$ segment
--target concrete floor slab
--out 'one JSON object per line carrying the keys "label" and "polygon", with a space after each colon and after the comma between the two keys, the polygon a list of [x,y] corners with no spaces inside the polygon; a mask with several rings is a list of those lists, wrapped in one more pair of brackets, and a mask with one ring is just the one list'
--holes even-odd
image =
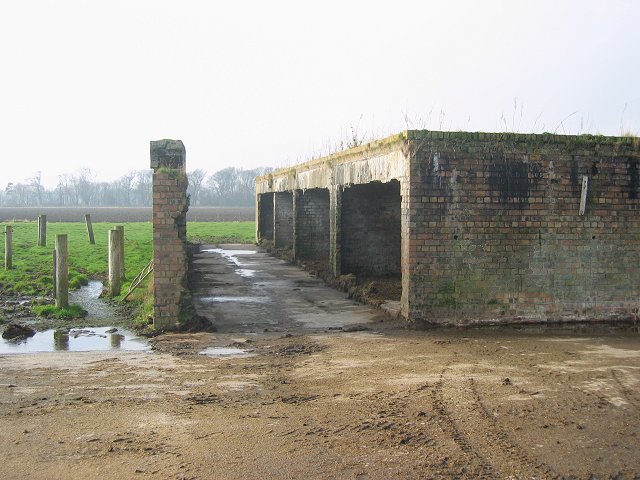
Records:
{"label": "concrete floor slab", "polygon": [[387,318],[383,312],[357,303],[349,299],[346,294],[326,286],[321,280],[298,268],[272,256],[252,245],[239,245],[202,246],[194,258],[193,267],[195,271],[193,286],[194,302],[197,313],[209,319],[217,327],[219,334],[237,334],[273,332],[299,334],[346,328],[352,329],[356,326],[378,323]]}

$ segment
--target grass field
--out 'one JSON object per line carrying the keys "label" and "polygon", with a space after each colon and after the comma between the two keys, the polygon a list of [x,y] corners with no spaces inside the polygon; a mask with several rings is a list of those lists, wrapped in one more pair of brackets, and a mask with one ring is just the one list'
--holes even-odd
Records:
{"label": "grass field", "polygon": [[[53,265],[52,256],[56,234],[68,234],[69,278],[71,288],[85,284],[88,279],[106,279],[108,270],[107,257],[107,248],[108,230],[114,227],[115,223],[93,223],[96,245],[89,244],[84,223],[78,222],[47,223],[47,247],[37,247],[37,222],[15,222],[2,225],[2,232],[7,224],[13,226],[13,270],[0,270],[0,294],[21,295],[36,295],[51,294],[53,287]],[[255,223],[251,221],[243,222],[188,222],[188,240],[201,243],[253,243],[255,236]],[[152,256],[152,227],[150,222],[125,223],[125,266],[127,281],[122,288],[125,292],[129,283],[148,263]]]}
{"label": "grass field", "polygon": [[[149,222],[152,217],[152,207],[66,207],[0,207],[0,222],[31,221],[37,221],[38,216],[42,214],[47,215],[48,220],[52,222],[76,222],[83,221],[85,214],[90,214],[94,223],[107,222],[127,223],[136,222]],[[187,215],[187,222],[242,222],[255,220],[255,207],[210,207],[190,206]]]}

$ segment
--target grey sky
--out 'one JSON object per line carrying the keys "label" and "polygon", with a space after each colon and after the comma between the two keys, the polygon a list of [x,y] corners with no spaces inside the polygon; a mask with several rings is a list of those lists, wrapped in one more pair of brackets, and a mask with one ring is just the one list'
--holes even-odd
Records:
{"label": "grey sky", "polygon": [[149,168],[149,139],[180,138],[186,144],[188,169],[203,168],[211,173],[225,167],[285,166],[327,153],[355,130],[359,137],[378,138],[409,128],[497,131],[622,134],[640,134],[640,2],[634,1],[365,1],[252,1],[236,2],[182,1],[1,0],[0,7],[0,131],[2,135],[2,170],[0,184],[21,181],[41,170],[46,186],[55,186],[59,175],[87,167],[109,181],[131,170]]}

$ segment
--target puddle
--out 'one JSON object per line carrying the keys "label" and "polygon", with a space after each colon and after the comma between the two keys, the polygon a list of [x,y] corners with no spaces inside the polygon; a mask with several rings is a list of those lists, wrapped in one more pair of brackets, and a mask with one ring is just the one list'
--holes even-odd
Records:
{"label": "puddle", "polygon": [[[251,265],[255,263],[246,263],[241,261],[236,257],[244,255],[253,255],[258,252],[255,250],[230,250],[217,248],[215,249],[205,249],[201,252],[217,253],[237,267],[241,267]],[[248,278],[254,277],[257,270],[240,268],[235,270],[235,273],[243,277]]]}
{"label": "puddle", "polygon": [[237,257],[243,255],[253,255],[258,252],[255,250],[228,250],[218,248],[214,249],[205,249],[201,252],[207,252],[220,254],[220,255],[237,266],[242,266],[247,264],[241,262]]}
{"label": "puddle", "polygon": [[243,277],[248,278],[254,277],[257,270],[245,269],[237,269],[235,272],[239,275]]}
{"label": "puddle", "polygon": [[118,329],[112,333],[106,333],[111,327],[98,327],[96,328],[85,328],[71,329],[68,333],[61,330],[57,331],[52,329],[37,333],[32,337],[18,343],[14,343],[3,340],[0,344],[0,354],[25,353],[65,351],[81,352],[86,351],[103,351],[116,350],[139,351],[149,350],[151,348],[146,341],[125,330]]}
{"label": "puddle", "polygon": [[244,350],[238,348],[230,347],[210,347],[203,350],[198,353],[204,355],[218,357],[229,357],[246,356],[251,355]]}
{"label": "puddle", "polygon": [[269,297],[264,296],[262,297],[238,296],[219,296],[217,297],[201,297],[199,300],[204,303],[224,303],[229,302],[256,303],[263,304],[269,302]]}
{"label": "puddle", "polygon": [[69,302],[72,304],[77,304],[87,311],[87,319],[92,320],[94,319],[105,320],[111,319],[117,316],[115,308],[111,305],[99,298],[103,288],[103,284],[99,281],[89,281],[88,285],[84,286],[77,290],[69,293]]}

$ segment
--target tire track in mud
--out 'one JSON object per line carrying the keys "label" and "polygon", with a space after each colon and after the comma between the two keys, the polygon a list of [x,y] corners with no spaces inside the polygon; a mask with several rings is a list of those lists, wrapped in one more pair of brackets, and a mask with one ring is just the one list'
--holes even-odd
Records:
{"label": "tire track in mud", "polygon": [[625,399],[629,404],[637,409],[640,409],[640,401],[633,396],[633,392],[623,384],[619,376],[619,374],[614,368],[611,372],[611,376]]}
{"label": "tire track in mud", "polygon": [[502,450],[507,456],[508,462],[514,459],[525,469],[524,473],[537,472],[540,478],[556,478],[558,475],[550,466],[531,457],[525,452],[521,446],[514,442],[508,434],[498,425],[494,415],[490,413],[479,394],[476,382],[473,378],[469,378],[469,388],[473,401],[472,406],[482,417],[481,421],[485,422],[488,427],[485,431],[485,439]]}
{"label": "tire track in mud", "polygon": [[447,406],[444,377],[451,366],[446,366],[440,374],[439,378],[432,392],[433,405],[438,415],[438,422],[443,432],[451,437],[459,447],[463,453],[467,455],[473,463],[474,469],[478,475],[478,478],[484,478],[491,479],[496,477],[492,466],[487,459],[478,452],[473,446],[471,442],[461,430],[458,423],[453,417]]}
{"label": "tire track in mud", "polygon": [[531,457],[503,431],[482,400],[474,378],[468,378],[463,382],[444,381],[449,367],[448,365],[441,373],[433,393],[434,405],[441,419],[441,426],[445,432],[449,434],[459,446],[477,464],[479,478],[554,478],[558,476],[550,466]]}

